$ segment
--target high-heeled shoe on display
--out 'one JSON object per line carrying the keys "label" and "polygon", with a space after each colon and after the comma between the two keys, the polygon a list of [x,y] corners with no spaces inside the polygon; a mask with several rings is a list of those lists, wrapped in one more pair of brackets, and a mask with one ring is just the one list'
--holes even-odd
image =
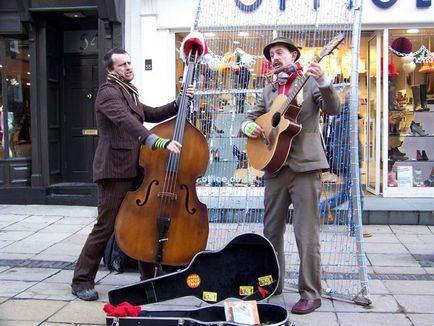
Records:
{"label": "high-heeled shoe on display", "polygon": [[410,129],[414,136],[418,135],[421,136],[428,136],[428,133],[422,128],[421,124],[416,122],[412,121],[410,127]]}

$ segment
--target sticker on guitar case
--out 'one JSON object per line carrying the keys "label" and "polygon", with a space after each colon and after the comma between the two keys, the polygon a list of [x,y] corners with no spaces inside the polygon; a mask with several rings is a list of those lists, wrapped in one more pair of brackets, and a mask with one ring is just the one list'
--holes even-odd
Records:
{"label": "sticker on guitar case", "polygon": [[217,293],[215,292],[211,292],[205,291],[203,292],[203,296],[202,300],[205,301],[213,302],[217,302]]}
{"label": "sticker on guitar case", "polygon": [[258,278],[259,284],[261,286],[265,286],[269,285],[273,283],[273,279],[272,275],[266,275],[268,276],[263,276]]}
{"label": "sticker on guitar case", "polygon": [[248,296],[253,294],[254,292],[254,287],[252,286],[240,286],[239,291],[239,295],[242,296]]}
{"label": "sticker on guitar case", "polygon": [[199,286],[201,283],[201,279],[199,275],[195,273],[191,273],[193,274],[188,275],[186,279],[186,282],[187,286],[193,289],[199,287]]}

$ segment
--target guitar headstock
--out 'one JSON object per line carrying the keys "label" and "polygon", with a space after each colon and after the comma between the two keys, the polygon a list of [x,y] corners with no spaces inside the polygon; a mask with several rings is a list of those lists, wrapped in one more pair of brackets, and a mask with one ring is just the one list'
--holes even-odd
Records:
{"label": "guitar headstock", "polygon": [[337,48],[340,43],[342,43],[345,38],[344,34],[342,33],[336,35],[322,50],[320,54],[318,56],[319,60],[318,61],[320,60],[331,53],[333,50]]}

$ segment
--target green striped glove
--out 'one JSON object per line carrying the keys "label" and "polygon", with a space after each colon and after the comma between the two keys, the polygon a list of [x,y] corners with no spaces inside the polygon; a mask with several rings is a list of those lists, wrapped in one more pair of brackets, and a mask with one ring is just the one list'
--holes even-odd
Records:
{"label": "green striped glove", "polygon": [[171,139],[163,138],[159,137],[154,143],[153,142],[152,149],[166,149],[170,143],[171,141]]}
{"label": "green striped glove", "polygon": [[247,123],[244,128],[244,133],[249,137],[251,136],[254,131],[257,127],[258,125],[254,122],[252,122],[254,121]]}

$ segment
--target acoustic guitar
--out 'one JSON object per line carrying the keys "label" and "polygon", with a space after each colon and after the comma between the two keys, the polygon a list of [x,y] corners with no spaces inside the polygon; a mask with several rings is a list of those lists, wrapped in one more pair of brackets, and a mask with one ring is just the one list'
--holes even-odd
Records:
{"label": "acoustic guitar", "polygon": [[[296,79],[287,97],[282,94],[277,96],[272,105],[269,112],[262,115],[254,121],[264,129],[263,137],[251,138],[247,139],[246,151],[251,164],[255,169],[265,171],[272,173],[279,171],[287,159],[290,151],[293,139],[300,133],[302,126],[298,122],[298,117],[301,110],[299,106],[293,104],[296,97],[309,78],[308,74],[304,74],[301,78]],[[319,55],[313,59],[314,62],[320,62],[323,58],[331,53],[344,39],[344,34],[338,34],[324,47]]]}

